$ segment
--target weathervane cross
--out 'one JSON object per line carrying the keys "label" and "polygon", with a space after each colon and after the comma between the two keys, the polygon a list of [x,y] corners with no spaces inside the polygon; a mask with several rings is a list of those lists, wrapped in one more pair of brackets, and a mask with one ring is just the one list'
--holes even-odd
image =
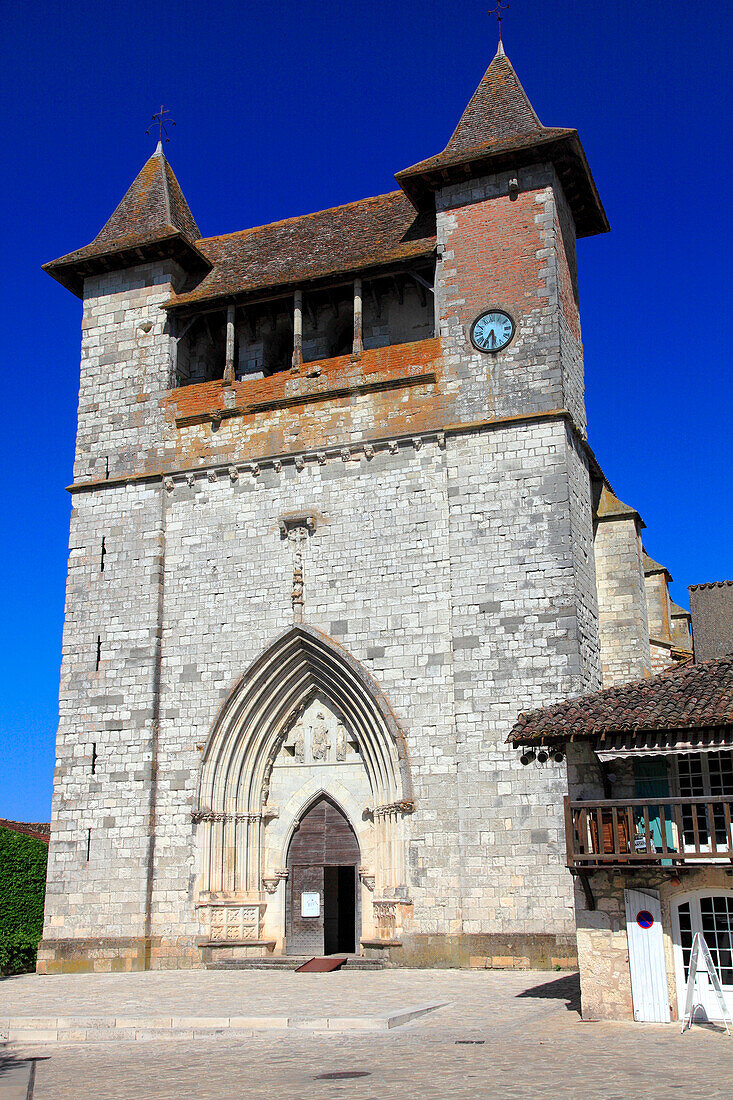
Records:
{"label": "weathervane cross", "polygon": [[[159,143],[163,143],[163,135],[165,135],[165,141],[170,142],[166,127],[168,125],[176,126],[175,121],[170,118],[164,117],[171,112],[161,104],[160,110],[152,116],[153,123],[157,124],[159,128]],[[147,135],[154,129],[153,125],[146,130]]]}
{"label": "weathervane cross", "polygon": [[508,10],[510,6],[509,4],[502,4],[501,0],[497,0],[496,6],[492,9],[489,10],[488,14],[496,16],[499,26],[499,38],[501,42],[501,25],[503,17],[503,11]]}

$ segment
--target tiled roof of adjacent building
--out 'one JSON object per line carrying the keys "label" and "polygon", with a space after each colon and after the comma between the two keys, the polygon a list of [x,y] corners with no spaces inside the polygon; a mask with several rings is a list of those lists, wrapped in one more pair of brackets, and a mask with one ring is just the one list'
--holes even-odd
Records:
{"label": "tiled roof of adjacent building", "polygon": [[344,275],[358,271],[430,256],[435,249],[435,218],[428,214],[418,216],[403,192],[393,192],[310,214],[199,241],[198,247],[212,265],[212,269],[195,288],[172,298],[168,306],[178,307],[207,300],[243,295],[261,290]]}
{"label": "tiled roof of adjacent building", "polygon": [[46,823],[29,823],[13,821],[5,819],[0,819],[0,826],[17,833],[30,836],[48,843],[50,839],[50,824]]}
{"label": "tiled roof of adjacent building", "polygon": [[733,725],[733,655],[697,664],[689,664],[647,679],[612,688],[520,715],[508,740],[517,744],[548,741],[589,739],[606,734],[635,731],[690,729],[704,729]]}
{"label": "tiled roof of adjacent building", "polygon": [[695,590],[717,588],[729,586],[733,586],[733,580],[721,580],[723,581],[706,582],[687,586],[689,591]]}

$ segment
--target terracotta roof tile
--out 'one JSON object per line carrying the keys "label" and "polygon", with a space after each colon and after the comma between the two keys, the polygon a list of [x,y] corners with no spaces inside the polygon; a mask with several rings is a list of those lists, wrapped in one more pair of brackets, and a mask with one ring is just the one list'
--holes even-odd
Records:
{"label": "terracotta roof tile", "polygon": [[570,128],[546,127],[541,124],[509,60],[501,46],[473,95],[445,149],[440,153],[397,173],[396,179],[417,208],[430,207],[434,190],[449,182],[546,161],[553,163],[563,184],[575,220],[577,233],[581,236],[608,231],[608,222],[576,131]]}
{"label": "terracotta roof tile", "polygon": [[170,299],[169,308],[253,293],[259,290],[286,286],[429,256],[435,248],[434,215],[418,216],[403,192],[393,192],[310,214],[199,241],[198,248],[212,265],[212,269],[196,287]]}
{"label": "terracotta roof tile", "polygon": [[519,744],[558,740],[586,740],[605,734],[659,730],[694,729],[733,726],[733,655],[677,668],[651,678],[604,690],[549,707],[520,715],[508,740]]}
{"label": "terracotta roof tile", "polygon": [[46,823],[31,823],[19,822],[0,818],[0,826],[17,833],[30,836],[48,843],[50,839],[50,824]]}
{"label": "terracotta roof tile", "polygon": [[[48,273],[78,294],[85,274],[91,274],[100,267],[97,261],[110,256],[117,256],[120,267],[130,266],[128,260],[139,263],[141,258],[134,254],[138,250],[170,245],[178,255],[184,254],[195,258],[200,232],[174,174],[159,145],[140,171],[111,216],[91,243],[43,266]],[[202,258],[193,266],[205,270],[208,266]]]}
{"label": "terracotta roof tile", "polygon": [[540,132],[543,128],[509,60],[500,47],[475,91],[446,147],[446,151],[465,152],[484,142],[495,142],[532,131]]}

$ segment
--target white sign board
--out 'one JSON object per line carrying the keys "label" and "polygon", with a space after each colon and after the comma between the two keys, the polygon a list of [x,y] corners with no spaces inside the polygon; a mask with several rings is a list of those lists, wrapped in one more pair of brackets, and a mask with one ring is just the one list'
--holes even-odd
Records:
{"label": "white sign board", "polygon": [[303,892],[301,895],[301,917],[320,917],[320,894],[317,892]]}

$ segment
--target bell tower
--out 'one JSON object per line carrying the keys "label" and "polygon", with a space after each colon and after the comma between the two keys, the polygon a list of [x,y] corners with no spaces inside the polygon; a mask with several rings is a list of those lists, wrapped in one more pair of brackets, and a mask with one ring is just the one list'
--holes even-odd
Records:
{"label": "bell tower", "polygon": [[[514,417],[566,409],[582,436],[586,426],[576,264],[576,237],[608,231],[608,223],[575,129],[542,126],[500,42],[497,52],[443,152],[397,174],[397,180],[418,209],[435,205],[437,227],[436,328],[455,357],[466,415],[477,417]],[[511,318],[514,333],[506,346],[496,351],[476,348],[474,324],[486,313],[497,310]]]}

